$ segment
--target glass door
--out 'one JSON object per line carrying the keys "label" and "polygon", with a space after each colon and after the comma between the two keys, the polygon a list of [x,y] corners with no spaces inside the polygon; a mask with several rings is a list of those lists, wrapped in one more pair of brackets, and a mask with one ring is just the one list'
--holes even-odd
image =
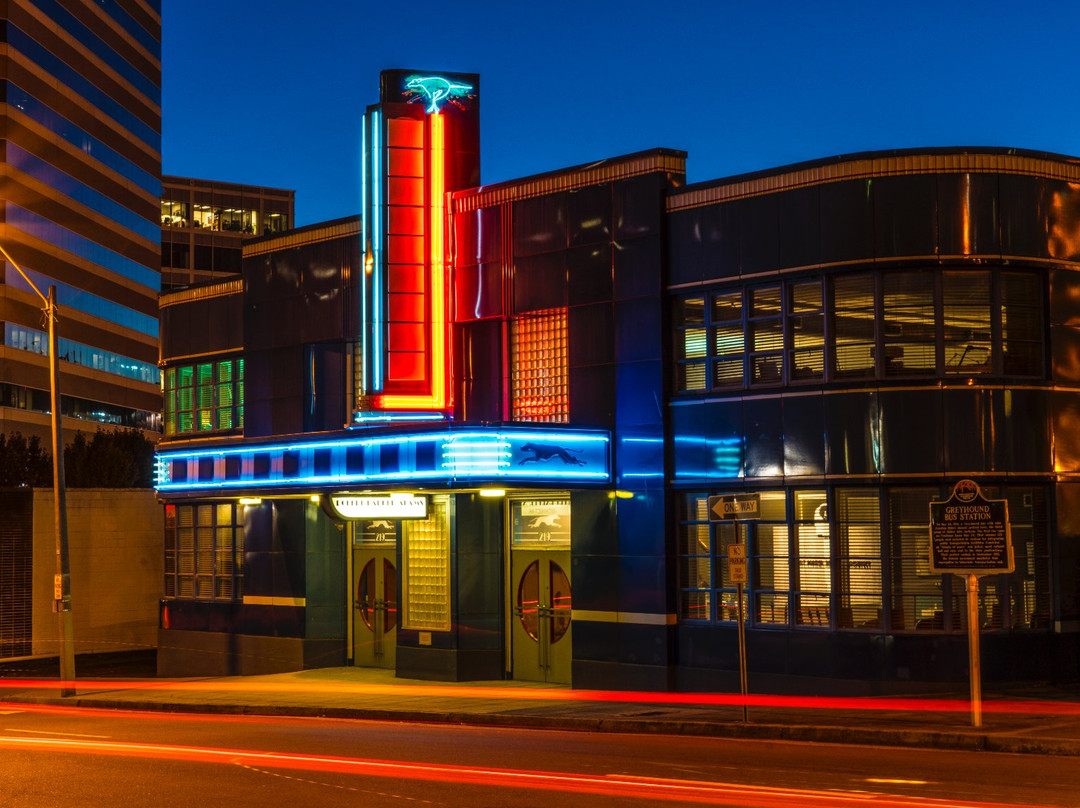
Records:
{"label": "glass door", "polygon": [[353,665],[394,669],[396,662],[396,632],[398,624],[398,578],[396,565],[397,527],[395,522],[384,520],[370,523],[359,522],[354,527],[353,569],[354,573],[353,592]]}
{"label": "glass door", "polygon": [[572,594],[570,578],[570,504],[568,498],[548,495],[531,499],[513,499],[510,504],[510,575],[507,601],[510,605],[509,630],[511,672],[514,679],[569,684],[571,680],[572,650],[571,634]]}

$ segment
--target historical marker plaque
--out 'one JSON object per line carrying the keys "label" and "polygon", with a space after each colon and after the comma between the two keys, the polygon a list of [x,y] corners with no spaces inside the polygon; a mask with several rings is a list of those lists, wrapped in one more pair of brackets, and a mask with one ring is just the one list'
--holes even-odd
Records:
{"label": "historical marker plaque", "polygon": [[1012,572],[1015,568],[1009,523],[1007,501],[986,499],[975,481],[963,480],[956,484],[948,501],[930,503],[930,566],[932,572],[981,575]]}

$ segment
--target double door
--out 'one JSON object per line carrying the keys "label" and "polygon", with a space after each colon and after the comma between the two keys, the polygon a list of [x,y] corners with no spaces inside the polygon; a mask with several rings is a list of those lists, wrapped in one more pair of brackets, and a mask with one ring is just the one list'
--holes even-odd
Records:
{"label": "double door", "polygon": [[571,643],[571,606],[572,594],[568,572],[570,557],[569,550],[543,550],[516,548],[511,550],[511,637],[513,678],[521,680],[569,684],[571,679],[572,648]]}
{"label": "double door", "polygon": [[353,664],[362,667],[395,668],[398,616],[398,579],[396,565],[396,544],[376,546],[362,545],[353,549],[354,588],[353,639]]}

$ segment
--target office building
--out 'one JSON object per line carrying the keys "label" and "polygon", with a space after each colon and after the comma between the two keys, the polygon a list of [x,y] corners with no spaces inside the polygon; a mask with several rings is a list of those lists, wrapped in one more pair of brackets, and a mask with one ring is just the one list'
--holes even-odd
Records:
{"label": "office building", "polygon": [[[160,374],[157,366],[161,171],[161,17],[159,0],[82,1],[11,0],[3,5],[2,128],[0,243],[27,276],[5,261],[0,262],[0,317],[4,341],[0,353],[0,433],[37,437],[51,453],[51,404],[47,329],[41,297],[53,285],[57,298],[62,425],[65,438],[102,427],[136,427],[155,439],[160,429]],[[48,615],[48,599],[34,617],[33,555],[32,502],[29,492],[14,492],[4,500],[5,525],[0,546],[0,656],[40,653],[42,614]]]}
{"label": "office building", "polygon": [[[0,242],[43,294],[55,285],[59,307],[62,408],[66,435],[77,429],[92,431],[100,424],[159,430],[160,376],[157,366],[157,296],[160,288],[159,259],[161,28],[160,3],[141,0],[110,4],[15,0],[7,5],[5,21],[3,203]],[[48,446],[50,402],[46,328],[43,324],[41,300],[16,270],[5,262],[2,291],[4,346],[0,366],[0,431],[40,436]]]}
{"label": "office building", "polygon": [[294,226],[294,191],[172,176],[164,176],[161,204],[161,261],[163,290],[206,282],[222,276],[240,274],[243,244],[254,237],[284,232]]}

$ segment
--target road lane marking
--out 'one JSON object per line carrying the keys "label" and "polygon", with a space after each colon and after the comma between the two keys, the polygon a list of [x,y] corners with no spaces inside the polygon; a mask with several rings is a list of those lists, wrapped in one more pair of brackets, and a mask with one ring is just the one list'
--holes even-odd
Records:
{"label": "road lane marking", "polygon": [[883,778],[866,778],[864,782],[879,784],[895,784],[918,785],[928,785],[930,781],[907,779]]}
{"label": "road lane marking", "polygon": [[66,732],[55,732],[29,729],[9,728],[5,728],[3,732],[27,733],[31,734],[48,735],[63,737],[107,739],[113,737],[108,735],[87,734]]}

